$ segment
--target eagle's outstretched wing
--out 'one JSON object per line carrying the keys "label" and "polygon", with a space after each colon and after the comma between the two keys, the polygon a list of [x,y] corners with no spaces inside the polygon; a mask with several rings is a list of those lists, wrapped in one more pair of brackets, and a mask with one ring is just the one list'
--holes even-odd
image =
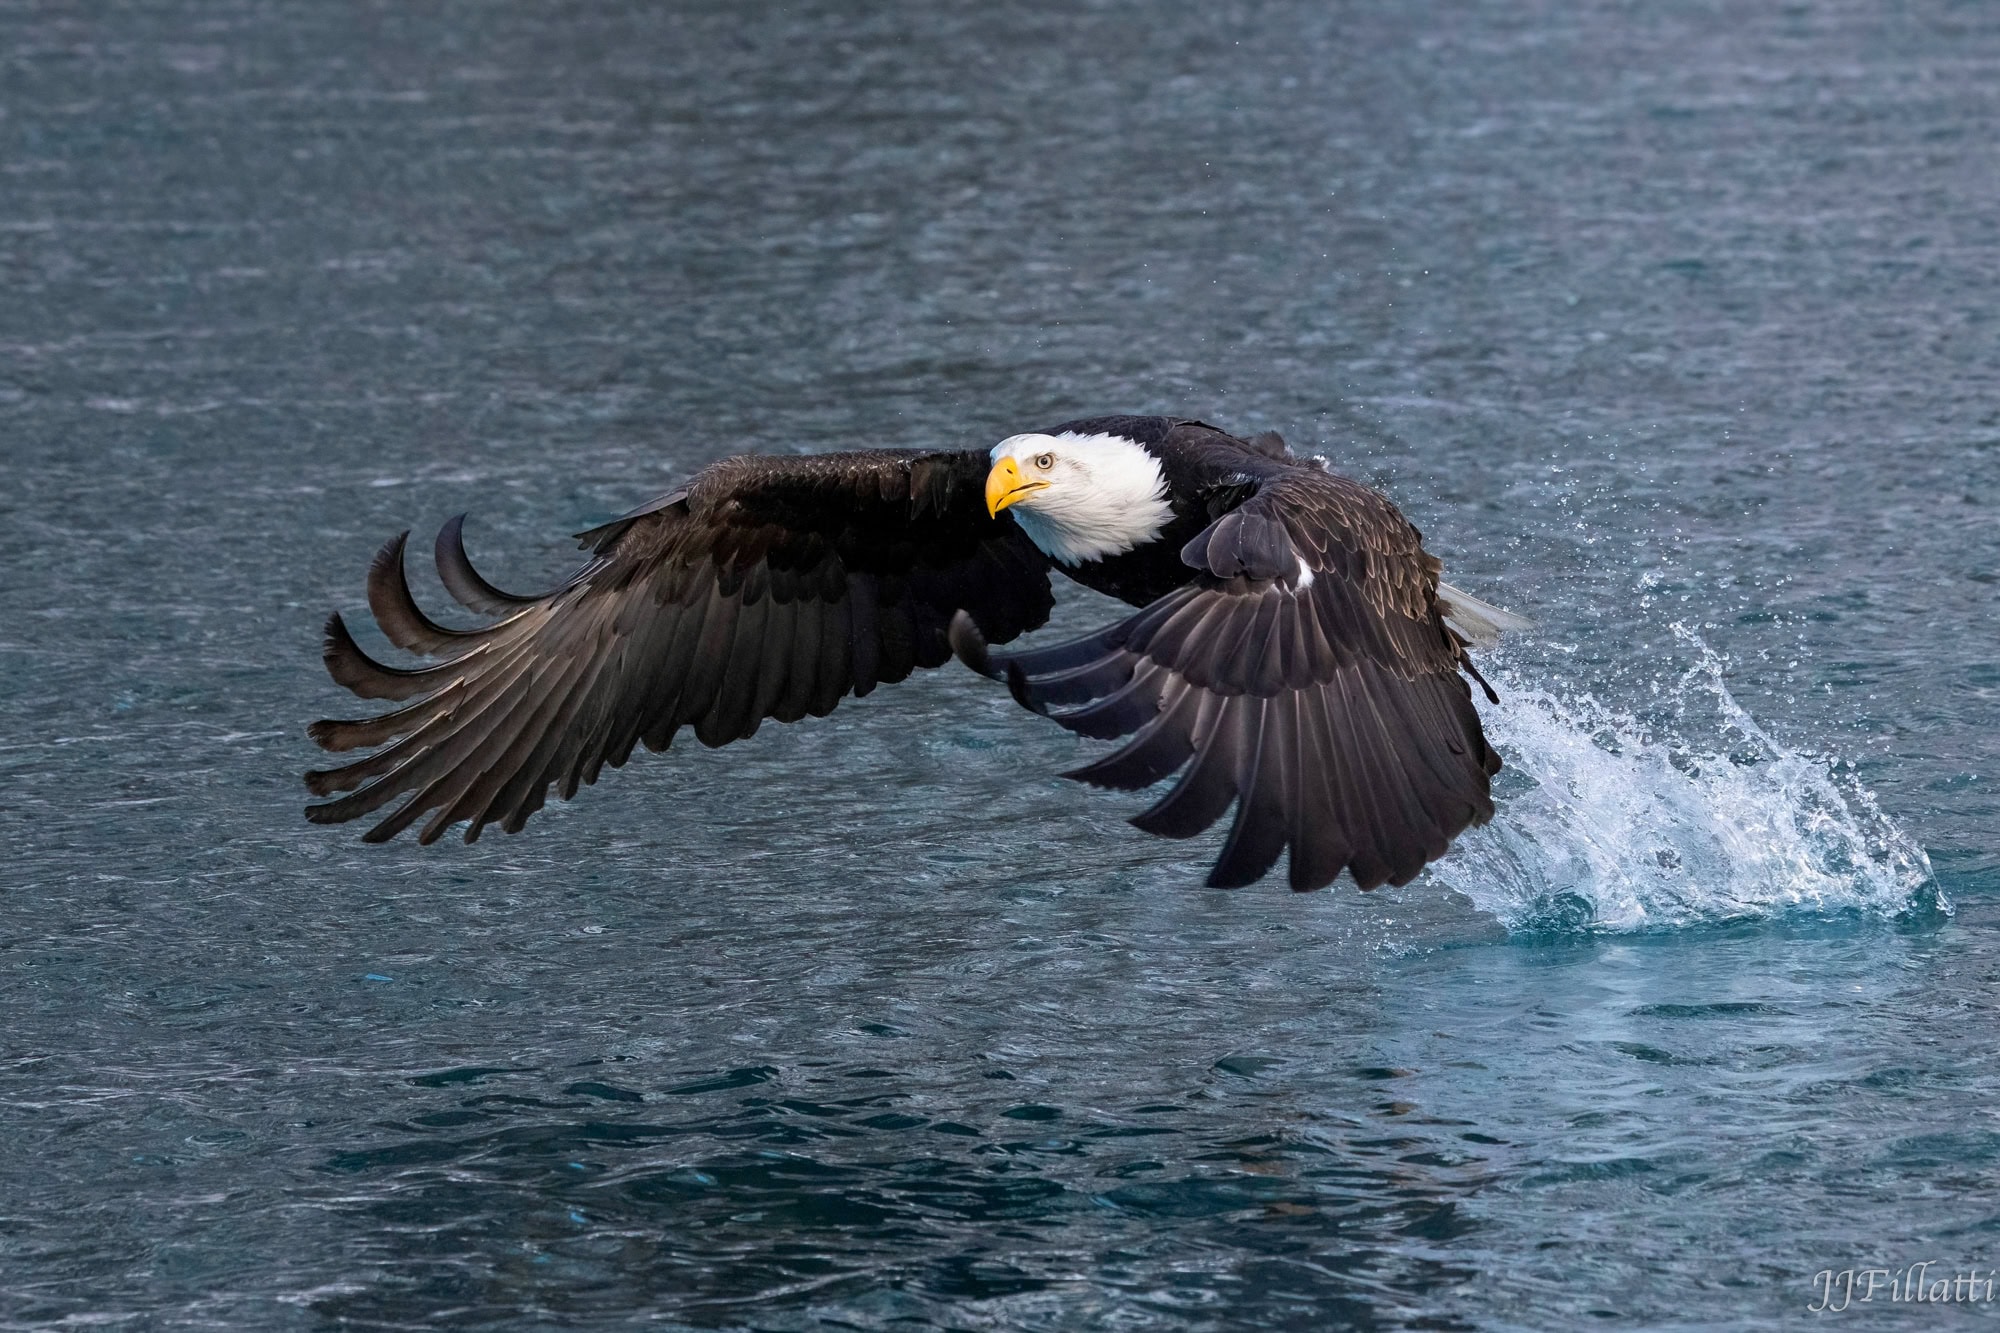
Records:
{"label": "eagle's outstretched wing", "polygon": [[327,622],[324,657],[332,678],[361,697],[408,702],[372,719],[315,722],[309,735],[328,751],[383,747],[355,762],[305,775],[311,792],[330,799],[306,808],[315,823],[346,822],[403,799],[365,838],[382,842],[429,814],[419,840],[428,843],[462,820],[470,842],[488,822],[517,832],[554,786],[566,800],[608,764],[622,766],[637,743],[662,750],[684,725],[711,747],[752,735],[762,720],[826,715],[844,697],[948,661],[947,626],[963,607],[997,640],[1043,625],[1052,604],[1046,560],[1008,516],[990,517],[984,503],[987,452],[867,451],[789,458],[744,456],[714,464],[687,486],[581,537],[593,556],[575,575],[547,595],[520,598],[492,587],[469,564],[455,519],[437,537],[437,568],[448,591],[467,608],[499,618],[474,631],[442,628],[417,608],[403,573],[405,534],[384,546],[368,575],[368,604],[385,635],[401,649],[444,660],[415,670],[378,664],[359,649],[338,613]]}
{"label": "eagle's outstretched wing", "polygon": [[1201,531],[1182,551],[1191,581],[1112,627],[1065,644],[1011,655],[986,652],[976,614],[953,624],[954,648],[974,668],[1008,680],[1018,700],[1083,736],[1131,739],[1110,755],[1066,775],[1095,785],[1137,791],[1182,771],[1171,791],[1131,822],[1146,832],[1183,839],[1204,832],[1236,802],[1235,822],[1208,882],[1236,887],[1259,879],[1288,847],[1290,886],[1301,891],[1323,887],[1347,868],[1363,889],[1410,880],[1464,828],[1492,817],[1489,777],[1500,769],[1471,702],[1461,642],[1443,625],[1436,602],[1438,562],[1421,550],[1420,535],[1385,498],[1361,484],[1306,466],[1270,476],[1255,493]]}

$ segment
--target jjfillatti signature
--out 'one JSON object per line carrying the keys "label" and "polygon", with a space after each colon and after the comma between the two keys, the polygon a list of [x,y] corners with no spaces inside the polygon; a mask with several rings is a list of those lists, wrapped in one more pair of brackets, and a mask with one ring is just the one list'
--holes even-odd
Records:
{"label": "jjfillatti signature", "polygon": [[1807,1309],[1815,1313],[1842,1312],[1854,1304],[1879,1303],[1993,1303],[2000,1269],[1954,1271],[1948,1276],[1931,1274],[1938,1261],[1923,1261],[1900,1269],[1870,1268],[1819,1271],[1813,1275],[1812,1283],[1815,1294]]}

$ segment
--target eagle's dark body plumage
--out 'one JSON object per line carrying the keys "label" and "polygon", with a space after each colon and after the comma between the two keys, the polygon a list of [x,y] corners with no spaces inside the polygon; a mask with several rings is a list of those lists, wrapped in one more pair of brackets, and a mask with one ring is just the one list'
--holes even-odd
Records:
{"label": "eagle's dark body plumage", "polygon": [[[766,718],[792,722],[957,655],[1075,733],[1126,744],[1068,775],[1099,786],[1136,790],[1180,774],[1168,793],[1132,822],[1149,832],[1181,838],[1209,829],[1235,802],[1238,815],[1209,882],[1229,886],[1259,879],[1288,847],[1293,888],[1320,888],[1347,868],[1362,887],[1409,880],[1468,825],[1490,818],[1489,776],[1500,768],[1471,702],[1463,640],[1443,620],[1436,560],[1422,550],[1419,532],[1379,493],[1290,455],[1275,434],[1242,441],[1204,423],[1173,418],[1113,417],[1067,423],[1034,440],[1134,443],[1156,462],[1165,508],[1149,538],[1089,560],[1052,561],[1012,512],[992,508],[989,451],[872,451],[723,460],[661,499],[582,536],[590,560],[557,590],[534,598],[501,593],[472,570],[455,519],[437,539],[439,575],[457,601],[496,620],[479,630],[446,630],[418,610],[403,574],[403,537],[383,548],[368,576],[369,608],[393,644],[443,661],[417,670],[386,667],[363,654],[337,614],[328,624],[325,658],[335,680],[359,695],[404,704],[375,718],[314,723],[312,737],[330,751],[383,747],[351,764],[307,774],[315,822],[344,822],[401,801],[366,837],[383,841],[425,817],[422,842],[463,821],[469,841],[489,822],[516,832],[555,786],[565,799],[641,745],[663,750],[684,727],[710,746],[750,736]],[[1139,608],[1132,616],[1079,640],[1011,655],[989,649],[1045,624],[1052,605],[1050,568]]]}

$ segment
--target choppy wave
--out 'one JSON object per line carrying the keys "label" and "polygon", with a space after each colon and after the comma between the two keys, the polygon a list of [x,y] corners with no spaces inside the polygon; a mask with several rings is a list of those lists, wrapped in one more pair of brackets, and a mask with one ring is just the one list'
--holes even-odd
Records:
{"label": "choppy wave", "polygon": [[1695,657],[1682,676],[1661,686],[1661,721],[1650,722],[1586,696],[1562,697],[1500,669],[1501,705],[1485,710],[1489,734],[1506,759],[1499,818],[1471,834],[1432,874],[1512,930],[1630,931],[1707,924],[1796,913],[1893,917],[1951,912],[1923,848],[1883,811],[1847,765],[1831,757],[1788,748],[1768,735],[1725,688],[1722,660],[1690,630],[1676,629]]}

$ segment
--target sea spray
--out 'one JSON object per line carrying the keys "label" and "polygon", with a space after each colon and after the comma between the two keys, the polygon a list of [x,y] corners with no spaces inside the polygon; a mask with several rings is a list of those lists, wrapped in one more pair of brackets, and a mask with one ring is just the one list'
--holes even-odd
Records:
{"label": "sea spray", "polygon": [[1694,653],[1693,665],[1663,689],[1663,720],[1652,724],[1586,696],[1564,697],[1529,683],[1502,665],[1496,675],[1503,703],[1484,711],[1488,732],[1508,764],[1495,788],[1499,810],[1493,823],[1470,834],[1431,874],[1515,931],[1574,929],[1613,932],[1688,926],[1793,913],[1898,916],[1950,912],[1923,849],[1883,811],[1846,766],[1826,756],[1792,749],[1771,738],[1734,699],[1723,682],[1723,661],[1695,633],[1678,625],[1675,631]]}

